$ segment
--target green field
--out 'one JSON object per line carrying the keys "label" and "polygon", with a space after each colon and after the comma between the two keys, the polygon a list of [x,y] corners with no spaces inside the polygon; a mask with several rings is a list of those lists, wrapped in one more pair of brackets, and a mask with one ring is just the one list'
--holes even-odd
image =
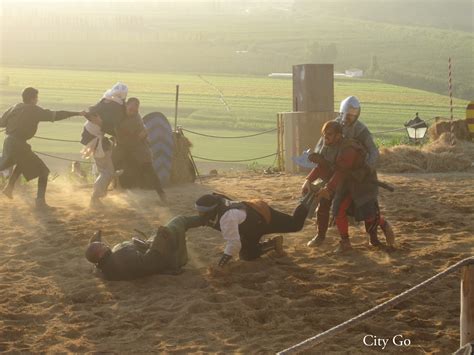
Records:
{"label": "green field", "polygon": [[[190,73],[210,73],[264,75],[273,72],[290,72],[293,64],[310,63],[334,63],[336,71],[343,71],[350,68],[360,68],[384,82],[447,94],[448,57],[453,58],[454,95],[470,100],[474,94],[472,11],[472,0],[433,0],[428,2],[416,0],[381,0],[377,7],[372,0],[341,0],[217,1],[213,0],[141,1],[119,1],[111,7],[108,1],[81,2],[67,1],[43,2],[43,6],[31,6],[26,1],[4,0],[9,3],[0,12],[1,48],[0,65],[32,67],[53,67],[98,70],[120,70]],[[372,60],[375,55],[379,67],[371,74]]]}
{"label": "green field", "polygon": [[[175,85],[180,84],[179,123],[185,128],[209,134],[224,136],[237,136],[275,128],[276,112],[291,111],[292,80],[272,79],[262,76],[204,75],[160,73],[91,71],[2,67],[0,72],[10,78],[9,86],[0,86],[0,111],[4,111],[11,105],[20,101],[21,90],[28,85],[40,89],[40,106],[53,109],[82,110],[98,101],[105,90],[119,80],[129,85],[129,96],[138,96],[142,102],[142,114],[154,111],[162,111],[174,123]],[[355,79],[336,79],[335,84],[335,111],[341,99],[352,94],[358,96],[362,103],[362,119],[373,132],[388,130],[403,127],[403,123],[419,112],[420,116],[428,121],[436,116],[449,117],[449,98],[437,94],[390,85],[378,81]],[[256,157],[271,154],[276,151],[276,137],[275,132],[256,137],[244,139],[215,139],[186,134],[194,144],[193,154],[213,159],[236,160]],[[83,119],[74,118],[52,124],[45,123],[40,126],[38,136],[78,140],[82,129]],[[76,154],[81,150],[80,144],[55,142],[33,139],[32,144],[36,151],[53,153]],[[455,117],[461,118],[465,116],[466,100],[455,99]],[[403,131],[375,136],[378,140],[389,142],[403,136]],[[260,161],[268,165],[273,162],[273,157]],[[219,92],[223,94],[224,105]],[[0,135],[1,143],[4,135]]]}

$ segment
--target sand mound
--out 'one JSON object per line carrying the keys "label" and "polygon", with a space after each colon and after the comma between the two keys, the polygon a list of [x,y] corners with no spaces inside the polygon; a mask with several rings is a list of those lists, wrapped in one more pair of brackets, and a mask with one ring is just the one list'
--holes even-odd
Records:
{"label": "sand mound", "polygon": [[455,139],[455,146],[451,145],[451,134],[444,132],[434,141],[421,147],[402,145],[389,148],[381,148],[380,155],[379,170],[392,173],[415,172],[419,173],[436,172],[464,171],[470,168],[474,162],[474,143],[467,141]]}
{"label": "sand mound", "polygon": [[[398,236],[398,251],[389,254],[369,248],[362,225],[350,228],[354,250],[350,255],[340,256],[332,253],[338,242],[336,230],[330,229],[326,244],[316,250],[305,246],[315,232],[313,223],[309,221],[301,232],[285,235],[286,257],[277,258],[271,253],[254,262],[234,262],[227,273],[220,274],[208,265],[215,265],[223,250],[223,239],[218,232],[202,227],[188,232],[189,263],[180,276],[157,275],[130,282],[105,282],[93,275],[91,265],[84,259],[84,249],[92,233],[100,227],[104,232],[104,237],[111,245],[129,238],[134,227],[149,232],[176,214],[192,214],[194,199],[211,190],[218,190],[241,199],[263,198],[278,209],[290,214],[297,202],[303,176],[234,174],[206,180],[206,185],[187,184],[165,190],[172,204],[169,208],[159,207],[156,195],[145,191],[112,192],[106,199],[107,207],[95,212],[87,208],[91,189],[61,183],[59,178],[51,182],[47,200],[58,209],[48,214],[38,214],[31,208],[36,187],[34,183],[20,186],[13,201],[0,200],[1,229],[0,238],[0,351],[16,352],[215,353],[274,353],[336,325],[398,294],[473,253],[472,236],[474,232],[472,173],[428,174],[407,177],[381,174],[381,179],[397,187],[395,193],[381,192],[381,208]],[[360,354],[381,352],[380,348],[366,348],[361,341],[369,333],[383,338],[401,334],[412,341],[412,347],[400,349],[390,344],[383,352],[389,354],[397,352],[444,354],[453,352],[459,346],[459,272],[434,284],[428,289],[393,309],[385,312],[316,347],[312,353],[337,354],[343,353]]]}

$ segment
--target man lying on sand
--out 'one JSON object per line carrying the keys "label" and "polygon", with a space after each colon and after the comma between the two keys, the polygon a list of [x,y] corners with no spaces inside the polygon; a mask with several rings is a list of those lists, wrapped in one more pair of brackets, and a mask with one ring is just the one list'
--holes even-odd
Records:
{"label": "man lying on sand", "polygon": [[188,229],[204,225],[204,220],[198,216],[189,217],[183,216],[179,216],[174,218],[164,226],[160,226],[154,236],[145,241],[135,238],[130,241],[125,241],[116,245],[112,249],[101,240],[101,231],[98,231],[91,239],[85,253],[87,260],[95,265],[107,280],[129,280],[158,273],[177,274],[181,273],[181,267],[185,265],[188,259],[185,234]]}
{"label": "man lying on sand", "polygon": [[290,216],[274,209],[262,200],[234,201],[223,195],[214,193],[201,196],[195,203],[195,208],[204,219],[207,226],[222,232],[223,237],[227,242],[218,266],[222,267],[239,254],[241,260],[254,260],[266,252],[274,250],[279,255],[283,255],[283,239],[281,235],[264,242],[260,243],[260,239],[267,234],[296,232],[302,229],[311,204],[315,196],[309,192]]}

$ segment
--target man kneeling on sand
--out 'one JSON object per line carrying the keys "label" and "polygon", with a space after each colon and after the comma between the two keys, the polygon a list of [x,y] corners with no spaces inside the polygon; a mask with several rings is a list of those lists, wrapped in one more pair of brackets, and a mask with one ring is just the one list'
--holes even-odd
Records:
{"label": "man kneeling on sand", "polygon": [[198,227],[204,225],[205,221],[199,216],[188,217],[184,216],[179,216],[174,218],[164,226],[160,226],[155,235],[145,241],[137,238],[120,243],[111,248],[106,243],[102,242],[101,235],[101,231],[96,232],[90,241],[85,253],[87,260],[96,265],[106,280],[129,280],[154,274],[162,273],[169,274],[177,274],[181,273],[181,267],[185,265],[188,260],[185,234],[188,229]]}
{"label": "man kneeling on sand", "polygon": [[218,263],[218,267],[224,267],[233,257],[248,261],[253,260],[270,251],[275,251],[277,255],[283,256],[283,236],[279,235],[264,242],[259,242],[264,235],[276,233],[290,233],[300,231],[303,227],[311,205],[316,196],[310,192],[304,197],[291,215],[275,210],[264,201],[260,200],[234,201],[226,196],[218,193],[202,195],[195,203],[195,207],[199,214],[205,221],[205,225],[221,232],[226,244],[222,255]]}

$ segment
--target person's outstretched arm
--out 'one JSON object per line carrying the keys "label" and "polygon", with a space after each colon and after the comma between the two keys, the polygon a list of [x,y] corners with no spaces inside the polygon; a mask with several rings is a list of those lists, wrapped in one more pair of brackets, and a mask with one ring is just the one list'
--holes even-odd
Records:
{"label": "person's outstretched arm", "polygon": [[38,106],[36,106],[35,111],[36,109],[35,116],[38,117],[38,121],[47,122],[52,122],[66,119],[70,117],[77,116],[84,116],[84,112],[70,111],[54,111],[46,109],[44,109]]}
{"label": "person's outstretched arm", "polygon": [[183,216],[186,230],[190,229],[191,228],[195,228],[203,226],[206,224],[206,220],[202,217],[198,215],[196,216]]}
{"label": "person's outstretched arm", "polygon": [[199,216],[184,216],[180,215],[171,219],[165,226],[171,228],[179,228],[177,229],[186,231],[191,228],[195,228],[200,227],[205,225],[206,223],[205,219]]}

